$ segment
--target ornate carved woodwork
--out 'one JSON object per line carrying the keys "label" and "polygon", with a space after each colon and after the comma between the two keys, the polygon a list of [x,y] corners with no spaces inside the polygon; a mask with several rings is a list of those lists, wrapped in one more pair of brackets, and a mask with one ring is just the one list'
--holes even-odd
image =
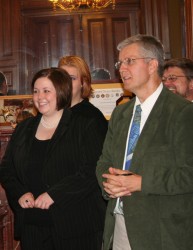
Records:
{"label": "ornate carved woodwork", "polygon": [[[1,185],[0,186],[0,250],[12,250],[12,249],[16,250],[20,250],[20,247],[19,242],[14,240],[14,236],[13,223],[14,223],[13,214],[8,204],[6,197],[5,192]],[[1,133],[0,131],[0,161],[1,161],[11,136],[11,134],[7,133]]]}
{"label": "ornate carved woodwork", "polygon": [[143,33],[155,35],[163,42],[166,52],[167,59],[171,57],[170,41],[168,19],[168,7],[167,0],[118,0],[114,11],[110,7],[98,12],[91,12],[87,10],[76,13],[72,12],[68,13],[58,10],[53,13],[52,4],[45,0],[0,0],[0,16],[2,25],[0,27],[0,68],[6,75],[8,79],[10,89],[17,94],[29,94],[31,91],[30,84],[33,74],[38,70],[44,67],[56,66],[60,56],[76,54],[85,58],[91,69],[100,68],[105,68],[110,71],[112,79],[117,78],[118,74],[114,68],[114,64],[117,59],[117,55],[116,46],[118,42],[131,35],[139,33]]}

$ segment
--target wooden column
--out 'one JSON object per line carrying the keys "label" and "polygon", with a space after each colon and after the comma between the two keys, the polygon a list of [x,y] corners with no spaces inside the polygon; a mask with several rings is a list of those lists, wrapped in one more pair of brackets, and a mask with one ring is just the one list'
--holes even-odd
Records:
{"label": "wooden column", "polygon": [[187,57],[193,60],[193,0],[185,0],[185,25],[186,27],[185,31],[186,45],[186,57]]}

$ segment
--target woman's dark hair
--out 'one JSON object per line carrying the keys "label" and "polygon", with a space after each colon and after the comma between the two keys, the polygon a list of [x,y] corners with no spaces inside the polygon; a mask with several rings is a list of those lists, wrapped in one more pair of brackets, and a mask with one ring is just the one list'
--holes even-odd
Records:
{"label": "woman's dark hair", "polygon": [[57,106],[57,110],[70,107],[71,103],[72,95],[72,80],[68,73],[63,69],[54,67],[50,68],[43,69],[37,72],[34,76],[32,80],[31,87],[33,92],[36,80],[42,77],[47,77],[53,84],[56,90],[57,102],[56,100]]}

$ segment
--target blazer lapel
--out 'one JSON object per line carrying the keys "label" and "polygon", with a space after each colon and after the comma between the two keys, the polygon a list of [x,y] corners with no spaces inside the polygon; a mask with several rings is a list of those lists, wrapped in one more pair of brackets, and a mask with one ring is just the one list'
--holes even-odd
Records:
{"label": "blazer lapel", "polygon": [[71,119],[71,110],[69,109],[65,109],[63,112],[63,114],[61,118],[60,122],[52,138],[50,141],[50,142],[47,149],[47,160],[49,159],[49,155],[51,154],[59,140],[59,138],[63,136],[67,130],[69,126]]}
{"label": "blazer lapel", "polygon": [[39,112],[32,122],[28,125],[26,135],[26,145],[28,145],[28,152],[29,152],[33,141],[37,130],[37,128],[39,124],[41,118],[41,114]]}
{"label": "blazer lapel", "polygon": [[115,155],[116,163],[117,163],[116,168],[120,168],[121,169],[123,168],[123,164],[125,152],[125,148],[127,140],[128,133],[130,124],[132,118],[133,110],[135,102],[135,98],[133,98],[125,107],[125,108],[121,113],[118,118],[115,122],[117,126],[115,136],[116,134],[114,141],[114,146],[115,148],[117,147],[120,149],[118,150],[115,149]]}

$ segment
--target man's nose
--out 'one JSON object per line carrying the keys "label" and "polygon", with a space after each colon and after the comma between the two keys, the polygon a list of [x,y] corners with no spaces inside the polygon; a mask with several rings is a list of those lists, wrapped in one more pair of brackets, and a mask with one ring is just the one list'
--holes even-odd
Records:
{"label": "man's nose", "polygon": [[123,71],[129,70],[128,69],[128,65],[127,65],[123,62],[122,62],[119,69],[120,73]]}

